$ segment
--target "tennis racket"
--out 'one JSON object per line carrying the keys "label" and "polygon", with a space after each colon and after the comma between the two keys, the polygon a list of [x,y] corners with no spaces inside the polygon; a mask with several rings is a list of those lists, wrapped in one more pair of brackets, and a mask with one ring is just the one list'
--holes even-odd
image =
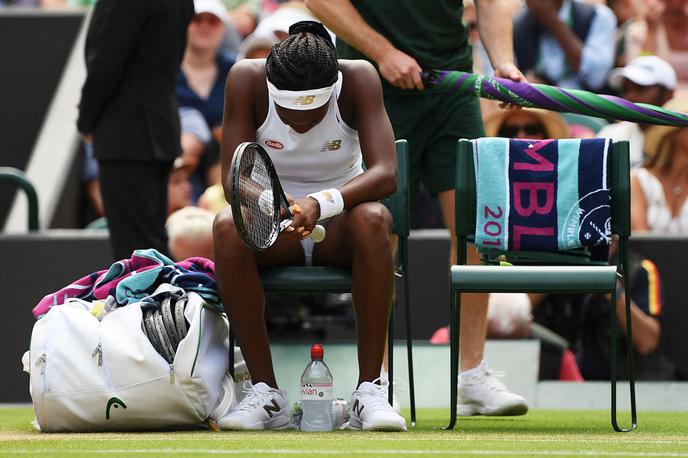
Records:
{"label": "tennis racket", "polygon": [[[262,251],[272,246],[277,239],[281,231],[291,225],[293,213],[299,211],[296,206],[291,208],[280,183],[277,172],[268,154],[259,144],[252,142],[244,142],[239,145],[235,151],[231,166],[231,179],[230,202],[234,221],[240,237],[247,246],[254,251]],[[316,244],[325,238],[325,228],[317,224],[309,236]]]}

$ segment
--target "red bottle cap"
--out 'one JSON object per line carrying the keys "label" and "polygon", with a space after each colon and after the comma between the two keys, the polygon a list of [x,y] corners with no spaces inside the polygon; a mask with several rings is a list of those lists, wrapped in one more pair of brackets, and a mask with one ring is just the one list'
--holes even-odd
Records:
{"label": "red bottle cap", "polygon": [[323,360],[324,355],[324,351],[322,345],[320,344],[313,344],[311,348],[311,359],[314,360]]}

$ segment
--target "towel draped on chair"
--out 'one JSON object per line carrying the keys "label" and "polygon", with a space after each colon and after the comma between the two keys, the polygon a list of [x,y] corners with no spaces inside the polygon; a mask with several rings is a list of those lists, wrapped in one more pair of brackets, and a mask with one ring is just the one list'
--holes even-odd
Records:
{"label": "towel draped on chair", "polygon": [[607,161],[611,139],[520,140],[503,138],[480,138],[472,142],[477,186],[476,245],[479,249],[491,249],[519,251],[558,251],[611,243],[611,232],[610,198],[607,169]]}

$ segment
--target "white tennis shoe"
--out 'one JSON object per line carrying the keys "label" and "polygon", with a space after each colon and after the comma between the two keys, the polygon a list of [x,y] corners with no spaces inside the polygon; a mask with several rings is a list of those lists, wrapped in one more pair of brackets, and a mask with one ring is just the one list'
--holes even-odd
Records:
{"label": "white tennis shoe", "polygon": [[407,431],[406,423],[404,418],[396,412],[388,402],[387,395],[387,387],[368,382],[363,382],[353,394],[350,403],[350,412],[349,429],[360,430],[397,431]]}
{"label": "white tennis shoe", "polygon": [[459,375],[459,384],[457,410],[459,416],[485,415],[490,416],[515,416],[527,414],[528,405],[525,399],[520,395],[510,392],[499,379],[503,374],[490,370],[484,360],[479,366]]}
{"label": "white tennis shoe", "polygon": [[217,422],[219,428],[227,430],[249,430],[284,429],[290,427],[291,409],[287,397],[286,391],[274,389],[262,382],[252,385],[250,381],[246,381],[244,385],[245,396],[237,406]]}

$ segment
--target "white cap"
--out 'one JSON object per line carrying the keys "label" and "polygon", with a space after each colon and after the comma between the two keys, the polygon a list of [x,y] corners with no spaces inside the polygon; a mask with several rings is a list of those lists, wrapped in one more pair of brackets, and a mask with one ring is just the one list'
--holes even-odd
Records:
{"label": "white cap", "polygon": [[219,18],[224,22],[228,22],[228,14],[227,10],[223,4],[218,0],[194,0],[194,6],[195,14],[209,13]]}
{"label": "white cap", "polygon": [[633,59],[624,67],[614,69],[610,74],[609,81],[611,87],[617,89],[622,88],[624,77],[637,85],[644,86],[660,85],[667,89],[672,90],[676,89],[677,79],[675,71],[669,63],[659,57],[652,55],[640,56]]}

